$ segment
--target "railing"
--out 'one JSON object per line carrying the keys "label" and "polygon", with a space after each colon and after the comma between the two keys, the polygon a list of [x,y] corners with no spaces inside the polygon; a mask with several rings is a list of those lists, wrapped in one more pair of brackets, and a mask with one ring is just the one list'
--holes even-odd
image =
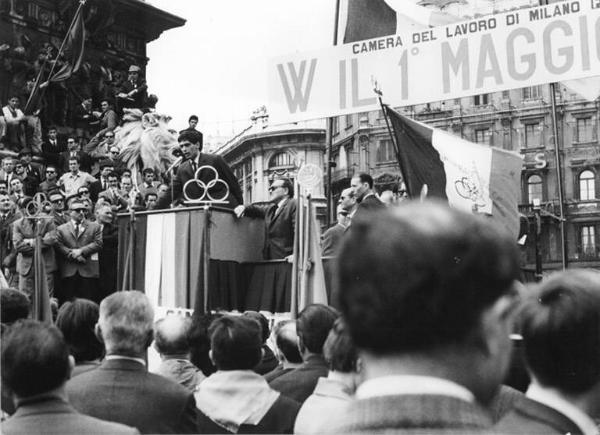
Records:
{"label": "railing", "polygon": [[354,174],[354,168],[350,167],[347,168],[337,169],[333,171],[331,177],[333,182],[339,181],[345,179],[351,178]]}

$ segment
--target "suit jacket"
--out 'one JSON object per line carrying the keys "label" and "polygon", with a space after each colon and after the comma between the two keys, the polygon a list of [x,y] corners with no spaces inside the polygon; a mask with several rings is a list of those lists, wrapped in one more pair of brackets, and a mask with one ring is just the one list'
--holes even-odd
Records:
{"label": "suit jacket", "polygon": [[[55,145],[53,145],[48,141],[43,142],[41,147],[42,149],[42,155],[46,162],[50,164],[56,165],[60,165],[60,154],[67,151],[66,144],[61,142],[57,140]],[[60,166],[58,168],[60,171]]]}
{"label": "suit jacket", "polygon": [[384,204],[373,194],[366,197],[359,203],[355,214],[354,215],[353,219],[358,216],[362,216],[367,213],[371,212],[375,212],[386,208]]}
{"label": "suit jacket", "polygon": [[99,368],[78,375],[67,382],[67,391],[70,401],[78,411],[91,416],[136,427],[141,433],[197,433],[196,420],[197,414],[195,400],[191,392],[173,381],[147,371],[146,367],[135,361],[120,359],[104,360]]}
{"label": "suit jacket", "polygon": [[105,297],[116,291],[117,281],[118,245],[118,226],[111,224],[103,224],[102,233],[103,246],[99,253],[99,273],[102,278],[99,283],[99,286],[101,297]]}
{"label": "suit jacket", "polygon": [[276,378],[269,383],[270,387],[280,392],[284,395],[302,404],[313,392],[320,377],[326,377],[329,371],[327,364],[322,356],[318,355],[311,355],[301,366],[283,375]]}
{"label": "suit jacket", "polygon": [[[243,434],[246,433],[259,433],[270,434],[275,433],[292,434],[296,417],[300,408],[300,404],[282,395],[281,394],[257,425],[241,424],[237,433]],[[232,433],[216,423],[199,410],[198,413],[198,433],[223,434]]]}
{"label": "suit jacket", "polygon": [[[57,241],[56,245],[58,250],[63,256],[61,264],[61,277],[69,277],[74,275],[78,272],[82,277],[95,278],[99,277],[99,270],[98,253],[102,247],[103,242],[102,237],[102,231],[100,225],[94,222],[82,220],[83,231],[75,235],[75,226],[71,220],[57,228]],[[84,264],[68,258],[68,253],[71,249],[82,249],[82,254],[86,261]]]}
{"label": "suit jacket", "polygon": [[264,218],[265,224],[265,245],[263,251],[264,258],[268,260],[273,259],[281,259],[293,253],[293,247],[295,228],[297,201],[293,198],[289,198],[278,211],[277,204],[271,203],[265,206],[261,205],[250,205],[245,208],[244,215],[251,217],[260,217]]}
{"label": "suit jacket", "polygon": [[[34,255],[34,248],[24,241],[27,239],[35,239],[36,232],[30,219],[21,218],[13,224],[13,240],[14,246],[17,252],[17,258],[16,269],[19,274],[24,275],[28,275],[31,271]],[[57,265],[53,246],[56,244],[56,228],[52,219],[45,219],[40,222],[40,232],[42,235],[42,255],[44,260],[46,274],[57,270]]]}
{"label": "suit jacket", "polygon": [[16,250],[14,249],[13,238],[13,223],[22,217],[20,212],[10,212],[5,219],[0,218],[0,267],[3,267],[5,263],[11,263],[13,268],[16,258]]}
{"label": "suit jacket", "polygon": [[77,129],[83,130],[88,132],[92,130],[92,124],[95,120],[92,108],[86,109],[82,104],[78,104],[73,110],[74,127]]}
{"label": "suit jacket", "polygon": [[134,85],[128,80],[124,81],[119,91],[128,94],[135,89],[136,91],[134,95],[130,97],[132,100],[128,99],[118,98],[119,103],[121,108],[141,108],[145,107],[147,96],[147,85],[144,79],[138,78]]}
{"label": "suit jacket", "polygon": [[331,423],[326,427],[322,428],[322,432],[333,433],[351,433],[380,434],[393,432],[407,434],[452,434],[481,433],[489,430],[492,424],[487,412],[475,404],[453,397],[438,395],[422,395],[414,394],[376,397],[351,401],[342,409],[339,415],[333,416]]}
{"label": "suit jacket", "polygon": [[337,224],[325,231],[322,236],[322,256],[336,256],[343,236],[346,230],[346,227],[338,223]]}
{"label": "suit jacket", "polygon": [[499,421],[495,428],[500,433],[523,434],[563,434],[570,433],[574,435],[582,433],[581,429],[571,420],[561,413],[556,410],[534,400],[525,397],[520,399],[511,412]]}
{"label": "suit jacket", "polygon": [[[243,203],[242,193],[237,179],[227,164],[221,156],[201,153],[198,159],[198,164],[196,170],[201,167],[206,165],[214,167],[216,169],[219,179],[223,180],[229,187],[229,194],[225,199],[228,203],[221,205],[225,207],[234,208],[238,205]],[[172,201],[181,202],[185,200],[183,192],[183,188],[186,182],[194,178],[195,173],[191,160],[186,160],[180,165],[174,178],[172,188],[165,194],[160,197],[157,204],[157,208],[167,208]],[[216,199],[221,199],[226,192],[225,187],[219,182],[210,192],[211,196]],[[199,197],[202,193],[199,187],[193,185],[189,188],[188,193],[192,198]],[[209,183],[214,177],[213,171],[203,171],[201,174],[202,182]],[[171,189],[173,192],[173,198],[171,198]]]}
{"label": "suit jacket", "polygon": [[139,434],[135,428],[102,420],[78,413],[69,403],[55,396],[46,396],[39,396],[35,399],[25,400],[20,403],[14,415],[2,423],[1,432],[6,435],[19,434],[27,435],[34,434],[71,434],[76,435],[89,433],[100,434]]}
{"label": "suit jacket", "polygon": [[118,194],[116,195],[109,189],[103,191],[98,194],[98,199],[102,198],[109,202],[113,205],[117,207],[118,211],[122,211],[127,210],[128,206],[128,197],[120,190],[118,190]]}
{"label": "suit jacket", "polygon": [[139,78],[134,85],[128,80],[124,81],[119,91],[128,94],[135,89],[137,90],[135,94],[131,97],[129,97],[133,100],[119,98],[119,103],[122,108],[141,108],[145,107],[147,96],[147,85],[144,79]]}

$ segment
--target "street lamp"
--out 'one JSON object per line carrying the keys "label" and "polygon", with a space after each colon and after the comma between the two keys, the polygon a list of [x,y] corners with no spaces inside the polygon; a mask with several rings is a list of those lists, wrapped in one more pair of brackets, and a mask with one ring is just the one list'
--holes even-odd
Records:
{"label": "street lamp", "polygon": [[542,277],[542,258],[540,242],[541,242],[541,202],[539,198],[535,198],[532,200],[535,223],[534,233],[535,253],[535,278],[537,282],[541,281]]}

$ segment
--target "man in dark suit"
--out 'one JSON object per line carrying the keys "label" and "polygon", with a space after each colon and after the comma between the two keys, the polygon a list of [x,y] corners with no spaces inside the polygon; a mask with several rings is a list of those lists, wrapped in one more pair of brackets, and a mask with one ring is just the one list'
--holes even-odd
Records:
{"label": "man in dark suit", "polygon": [[78,138],[83,138],[88,141],[92,135],[93,125],[95,121],[94,114],[93,116],[92,99],[88,96],[84,96],[81,103],[74,108],[73,113],[75,131]]}
{"label": "man in dark suit", "polygon": [[554,274],[540,283],[527,297],[523,305],[520,316],[526,366],[530,373],[532,381],[526,393],[526,398],[520,400],[509,414],[500,421],[496,428],[499,433],[524,434],[587,434],[598,433],[597,421],[592,420],[600,415],[600,311],[600,273],[591,270],[573,269]]}
{"label": "man in dark suit", "polygon": [[265,223],[265,245],[263,251],[264,258],[268,260],[273,259],[281,259],[292,256],[295,230],[297,201],[292,197],[294,193],[292,182],[288,179],[275,179],[269,188],[270,196],[270,203],[266,205],[260,205],[252,204],[248,206],[240,205],[234,209],[237,217],[245,216],[257,218],[263,218]]}
{"label": "man in dark suit", "polygon": [[74,366],[74,360],[69,354],[69,348],[57,327],[32,320],[24,320],[11,327],[2,338],[2,382],[13,392],[17,407],[16,412],[1,425],[1,432],[6,435],[19,434],[40,434],[44,433],[67,434],[134,434],[139,433],[135,428],[105,421],[76,412],[69,402],[65,390],[65,384]]}
{"label": "man in dark suit", "polygon": [[102,248],[99,252],[99,276],[100,278],[98,283],[99,297],[101,299],[115,292],[117,285],[118,242],[118,228],[115,224],[115,217],[109,205],[103,205],[98,207],[96,214],[96,222],[100,224],[102,231]]}
{"label": "man in dark suit", "polygon": [[68,150],[63,152],[59,156],[59,166],[63,174],[70,171],[70,167],[69,162],[71,158],[77,158],[79,161],[81,171],[88,173],[90,173],[93,162],[92,157],[87,153],[81,150],[81,145],[72,137],[68,137],[67,142]]}
{"label": "man in dark suit", "polygon": [[62,258],[60,265],[60,270],[63,283],[62,294],[58,295],[61,302],[77,297],[89,299],[98,303],[100,301],[97,289],[97,284],[99,273],[98,253],[102,247],[102,230],[99,224],[85,219],[86,206],[78,200],[73,200],[70,206],[70,221],[58,227],[56,247]]}
{"label": "man in dark suit", "polygon": [[200,199],[206,190],[193,183],[184,193],[184,186],[187,181],[194,179],[197,170],[203,166],[210,166],[215,169],[216,174],[211,170],[204,170],[199,173],[199,181],[208,186],[216,177],[220,180],[214,186],[209,188],[207,194],[202,199],[207,201],[211,199],[208,195],[217,201],[223,199],[227,203],[218,205],[226,207],[233,208],[243,203],[242,193],[237,179],[227,164],[221,156],[201,153],[203,142],[202,133],[195,131],[186,131],[178,136],[179,145],[183,154],[186,159],[179,167],[172,183],[172,188],[165,194],[160,194],[157,209],[166,208],[173,202],[180,203],[185,200],[185,192],[189,195],[191,199]]}
{"label": "man in dark suit", "polygon": [[142,108],[146,107],[147,93],[147,85],[144,79],[140,78],[141,68],[136,65],[131,65],[128,71],[128,76],[127,80],[123,82],[120,91],[117,95],[118,104],[120,109],[125,108]]}
{"label": "man in dark suit", "polygon": [[373,179],[369,174],[361,173],[351,178],[351,188],[353,189],[355,198],[358,203],[357,209],[354,216],[362,215],[362,214],[379,210],[385,208],[385,206],[376,195],[373,189]]}
{"label": "man in dark suit", "polygon": [[319,377],[326,377],[328,373],[328,366],[323,356],[323,346],[332,327],[338,317],[337,311],[331,307],[320,304],[311,304],[304,308],[297,317],[296,326],[299,342],[299,347],[304,361],[298,368],[278,377],[269,383],[272,388],[297,401],[303,403],[313,392]]}
{"label": "man in dark suit", "polygon": [[32,161],[32,151],[28,148],[24,148],[19,152],[18,156],[20,160],[23,167],[23,181],[27,180],[29,182],[25,184],[31,184],[33,188],[33,193],[31,193],[26,189],[27,195],[32,195],[36,192],[37,186],[41,183],[42,179],[42,169],[41,165]]}
{"label": "man in dark suit", "polygon": [[18,276],[15,270],[17,254],[13,242],[13,223],[22,217],[21,213],[15,209],[15,205],[8,194],[0,194],[0,264],[10,286],[17,286]]}
{"label": "man in dark suit", "polygon": [[58,166],[60,162],[60,154],[68,149],[65,144],[59,142],[57,132],[57,128],[53,126],[48,128],[47,136],[47,140],[42,143],[42,155],[47,163]]}
{"label": "man in dark suit", "polygon": [[346,231],[348,219],[348,212],[340,205],[337,206],[337,223],[323,233],[321,242],[322,250],[322,256],[336,256],[340,246],[342,238]]}
{"label": "man in dark suit", "polygon": [[384,209],[369,216],[355,217],[338,258],[341,309],[353,340],[359,350],[365,380],[356,390],[356,400],[352,401],[327,429],[333,433],[366,433],[398,431],[404,433],[464,433],[485,431],[491,427],[492,420],[484,408],[495,396],[509,366],[514,313],[517,305],[516,288],[519,271],[518,254],[513,239],[479,216],[462,212],[437,203],[414,203],[394,209]]}
{"label": "man in dark suit", "polygon": [[140,291],[122,291],[110,295],[101,302],[98,322],[96,328],[105,345],[107,355],[100,367],[72,378],[67,385],[67,393],[75,409],[87,415],[136,427],[142,433],[162,434],[171,433],[196,433],[196,409],[194,397],[191,392],[178,384],[161,376],[148,372],[145,361],[146,351],[153,338],[154,311],[148,298]]}

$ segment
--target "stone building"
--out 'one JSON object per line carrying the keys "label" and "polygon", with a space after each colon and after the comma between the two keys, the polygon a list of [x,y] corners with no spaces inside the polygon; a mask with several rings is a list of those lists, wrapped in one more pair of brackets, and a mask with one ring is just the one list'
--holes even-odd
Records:
{"label": "stone building", "polygon": [[[263,128],[260,124],[214,151],[223,157],[232,168],[242,188],[245,203],[262,202],[269,200],[268,186],[275,177],[286,177],[295,181],[298,170],[303,163],[315,164],[319,167],[324,168],[325,130],[323,121],[317,121],[288,125],[277,126]],[[323,184],[321,182],[312,193],[316,206],[318,218],[324,223],[326,212],[326,203]]]}
{"label": "stone building", "polygon": [[[540,202],[540,243],[544,270],[560,268],[562,264],[562,239],[558,217],[560,213],[552,114],[549,85],[544,85],[401,108],[402,112],[417,119],[471,141],[518,152],[525,157],[522,171],[520,211],[529,219],[529,234],[525,246],[525,267],[533,269],[535,262],[535,246],[533,234],[536,228],[533,203]],[[599,136],[600,100],[590,101],[584,99],[561,83],[556,88],[556,114],[564,197],[563,204],[566,222],[565,239],[569,267],[600,267],[600,145]],[[332,159],[336,165],[332,172],[332,191],[335,202],[343,188],[348,187],[353,174],[364,171],[373,175],[378,192],[388,187],[392,183],[399,183],[401,177],[394,151],[381,111],[342,116],[334,119]]]}
{"label": "stone building", "polygon": [[[51,84],[45,92],[41,116],[44,125],[53,124],[60,126],[72,125],[73,108],[80,103],[83,95],[91,96],[96,108],[101,98],[113,98],[122,81],[126,79],[129,66],[133,64],[140,66],[143,72],[148,61],[145,44],[157,38],[166,30],[184,25],[185,20],[161,10],[141,0],[87,0],[83,8],[86,36],[83,62],[81,68],[66,81]],[[39,73],[50,68],[57,55],[79,3],[78,1],[51,0],[0,0],[0,103],[5,104],[9,95],[16,94],[21,97],[23,108],[29,94],[29,90]],[[63,52],[68,55],[69,47]]]}

